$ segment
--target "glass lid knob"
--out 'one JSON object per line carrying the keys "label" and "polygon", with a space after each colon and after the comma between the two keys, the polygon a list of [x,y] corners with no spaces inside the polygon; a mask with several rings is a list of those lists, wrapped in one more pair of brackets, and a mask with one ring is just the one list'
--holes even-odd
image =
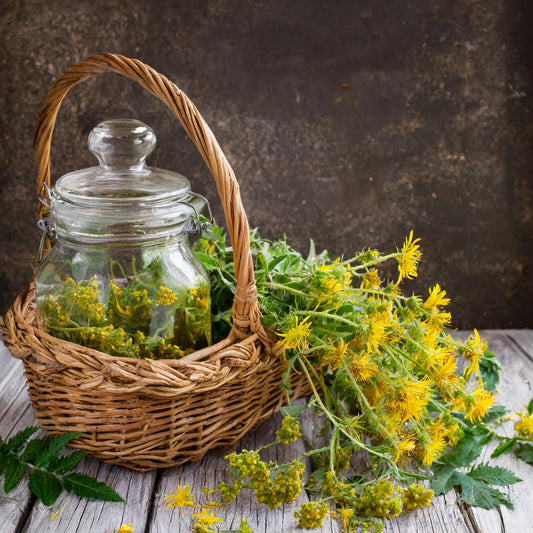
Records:
{"label": "glass lid knob", "polygon": [[156,137],[154,131],[147,125],[135,119],[112,119],[100,123],[91,132],[88,139],[88,147],[97,158],[103,168],[115,167],[142,168],[148,155],[154,150],[156,143]]}

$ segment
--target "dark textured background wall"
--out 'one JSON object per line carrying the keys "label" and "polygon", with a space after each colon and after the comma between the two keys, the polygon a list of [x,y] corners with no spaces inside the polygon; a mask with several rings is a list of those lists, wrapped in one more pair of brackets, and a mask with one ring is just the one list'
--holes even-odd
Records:
{"label": "dark textured background wall", "polygon": [[[369,245],[388,252],[401,244],[411,228],[422,240],[424,258],[418,279],[405,288],[424,294],[435,281],[448,290],[455,327],[533,327],[532,158],[532,3],[527,1],[290,0],[188,0],[60,1],[1,0],[0,36],[0,178],[2,205],[0,286],[1,312],[30,279],[30,260],[38,245],[39,236],[35,226],[34,170],[32,160],[32,134],[38,111],[55,77],[78,60],[101,51],[112,51],[141,59],[172,79],[192,98],[212,128],[237,174],[250,222],[269,238],[286,234],[290,243],[305,252],[310,237],[337,256]],[[222,219],[210,177],[199,155],[166,108],[133,84],[117,76],[109,75],[84,83],[69,94],[61,110],[52,149],[53,176],[95,163],[85,146],[88,133],[104,117],[133,116],[154,126],[160,142],[150,164],[179,171],[190,177],[196,190],[208,196]]]}

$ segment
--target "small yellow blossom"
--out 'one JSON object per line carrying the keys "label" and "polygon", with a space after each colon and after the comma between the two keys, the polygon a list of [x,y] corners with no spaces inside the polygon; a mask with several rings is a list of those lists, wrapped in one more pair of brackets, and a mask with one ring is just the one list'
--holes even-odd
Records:
{"label": "small yellow blossom", "polygon": [[467,410],[465,416],[468,419],[472,422],[480,420],[484,417],[489,409],[493,405],[494,397],[493,392],[485,390],[483,386],[479,386],[468,396],[467,403]]}
{"label": "small yellow blossom", "polygon": [[134,528],[133,524],[124,524],[126,525],[122,525],[116,532],[117,533],[133,533]]}
{"label": "small yellow blossom", "polygon": [[397,444],[396,455],[394,461],[396,463],[405,460],[411,453],[415,448],[416,443],[415,438],[411,435],[407,435]]}
{"label": "small yellow blossom", "polygon": [[296,440],[301,436],[301,429],[298,420],[290,416],[285,416],[282,421],[282,425],[280,429],[274,433],[278,436],[281,443],[287,444]]}
{"label": "small yellow blossom", "polygon": [[352,375],[356,381],[367,382],[373,377],[377,375],[379,370],[376,362],[372,359],[372,355],[367,352],[362,352],[361,354],[355,355],[350,363],[350,370]]}
{"label": "small yellow blossom", "polygon": [[311,330],[310,316],[306,316],[299,324],[298,317],[295,317],[295,321],[294,326],[290,328],[287,332],[278,334],[278,335],[284,338],[277,343],[281,345],[286,349],[300,349],[306,347],[306,340]]}
{"label": "small yellow blossom", "polygon": [[449,298],[445,298],[446,292],[440,288],[439,284],[436,284],[435,287],[429,289],[429,296],[425,302],[424,301],[423,307],[427,309],[432,309],[439,306],[444,306],[448,304],[450,300]]}
{"label": "small yellow blossom", "polygon": [[53,521],[56,519],[60,512],[62,508],[59,508],[58,510],[51,515],[50,520]]}
{"label": "small yellow blossom", "polygon": [[339,366],[341,362],[343,357],[347,351],[348,347],[343,339],[339,339],[337,343],[334,343],[330,338],[329,342],[332,349],[325,355],[322,358],[320,362],[321,366],[328,366],[330,371],[335,371]]}
{"label": "small yellow blossom", "polygon": [[379,344],[385,337],[385,329],[387,325],[386,321],[379,317],[372,317],[369,321],[368,331],[368,335],[366,341],[366,345],[368,353],[376,353],[379,349]]}
{"label": "small yellow blossom", "polygon": [[391,400],[388,405],[389,410],[400,415],[403,421],[411,419],[418,420],[422,414],[430,399],[431,391],[431,382],[426,376],[418,381],[406,379],[402,386],[393,393]]}
{"label": "small yellow blossom", "polygon": [[374,268],[365,273],[362,277],[361,288],[366,289],[374,289],[380,287],[382,282],[378,274],[378,270]]}
{"label": "small yellow blossom", "polygon": [[533,414],[523,413],[519,413],[520,419],[518,422],[516,422],[514,427],[517,434],[525,438],[529,438],[533,437]]}
{"label": "small yellow blossom", "polygon": [[482,342],[476,329],[474,329],[474,339],[471,335],[466,343],[467,350],[463,354],[465,359],[469,364],[464,371],[464,375],[468,378],[474,373],[479,374],[479,364],[487,347],[486,342]]}
{"label": "small yellow blossom", "polygon": [[417,243],[421,240],[416,238],[413,242],[413,232],[412,229],[409,236],[405,241],[401,251],[401,255],[397,257],[399,274],[397,285],[404,279],[411,279],[417,276],[417,265],[421,258],[421,252]]}
{"label": "small yellow blossom", "polygon": [[421,485],[412,484],[406,489],[402,489],[401,493],[403,502],[403,512],[409,512],[417,508],[423,508],[429,506],[434,495],[433,490],[427,490]]}
{"label": "small yellow blossom", "polygon": [[172,494],[165,495],[164,500],[164,508],[167,509],[186,507],[193,507],[194,505],[190,491],[190,486],[185,485],[182,489],[180,485],[176,485],[176,492]]}
{"label": "small yellow blossom", "polygon": [[192,517],[197,518],[197,524],[204,526],[211,526],[214,524],[219,523],[223,521],[223,519],[215,516],[213,512],[209,512],[206,508],[202,508],[201,512],[192,514]]}
{"label": "small yellow blossom", "polygon": [[355,514],[354,510],[350,508],[346,507],[345,507],[341,509],[340,509],[339,513],[340,517],[342,520],[342,533],[346,531],[348,527],[350,522],[350,518],[352,518]]}
{"label": "small yellow blossom", "polygon": [[177,299],[177,298],[173,291],[170,289],[161,285],[156,293],[156,297],[155,301],[157,305],[165,306],[169,306],[173,304]]}
{"label": "small yellow blossom", "polygon": [[299,519],[297,527],[300,528],[315,529],[321,527],[324,518],[328,510],[329,506],[326,504],[320,504],[319,502],[311,501],[302,504],[299,510],[294,511],[294,517]]}

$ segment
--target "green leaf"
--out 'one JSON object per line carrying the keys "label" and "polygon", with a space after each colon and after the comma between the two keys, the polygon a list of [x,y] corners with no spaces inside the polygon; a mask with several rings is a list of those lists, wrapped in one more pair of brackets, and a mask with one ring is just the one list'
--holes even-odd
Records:
{"label": "green leaf", "polygon": [[49,468],[50,471],[55,473],[58,475],[62,475],[75,468],[78,464],[86,455],[86,450],[78,450],[73,452],[68,455],[58,458],[53,459],[50,463]]}
{"label": "green leaf", "polygon": [[20,451],[29,439],[34,433],[40,429],[40,425],[29,427],[17,433],[16,435],[6,442],[6,446],[7,450],[16,453]]}
{"label": "green leaf", "polygon": [[454,474],[456,471],[456,467],[452,465],[448,465],[436,471],[433,479],[431,483],[431,489],[437,494],[442,494],[446,493],[453,487],[455,483],[455,479]]}
{"label": "green leaf", "polygon": [[491,455],[491,458],[496,458],[510,450],[515,444],[517,440],[516,438],[511,438],[513,439],[506,439],[501,442],[495,449]]}
{"label": "green leaf", "polygon": [[32,464],[36,461],[38,456],[42,453],[51,439],[50,435],[45,437],[31,440],[27,445],[24,451],[21,456],[21,460]]}
{"label": "green leaf", "polygon": [[530,464],[533,464],[533,445],[528,443],[526,444],[520,444],[517,448],[514,453],[519,458]]}
{"label": "green leaf", "polygon": [[486,509],[491,509],[502,504],[512,509],[512,504],[501,491],[490,486],[486,483],[470,477],[466,474],[459,472],[455,472],[455,478],[456,484],[459,488],[462,500],[469,505],[479,507]]}
{"label": "green leaf", "polygon": [[31,491],[42,501],[44,505],[49,506],[53,505],[61,493],[62,491],[62,486],[58,477],[43,470],[39,469],[34,469],[30,475],[28,485]]}
{"label": "green leaf", "polygon": [[448,464],[461,467],[464,466],[470,466],[475,459],[481,454],[481,442],[484,436],[485,435],[468,430],[466,430],[463,438],[459,442],[450,454],[446,455],[445,462]]}
{"label": "green leaf", "polygon": [[5,470],[4,491],[7,495],[16,486],[23,476],[26,471],[27,465],[23,462],[15,455],[11,455],[6,458],[5,465]]}
{"label": "green leaf", "polygon": [[511,471],[502,467],[496,466],[492,466],[486,463],[482,463],[472,468],[468,473],[468,476],[473,478],[479,481],[483,481],[491,485],[507,486],[508,485],[513,484],[522,480],[515,476],[515,474]]}
{"label": "green leaf", "polygon": [[47,441],[40,452],[35,458],[34,463],[36,467],[41,467],[45,466],[61,452],[70,441],[79,437],[83,433],[77,432],[71,432],[51,437]]}
{"label": "green leaf", "polygon": [[102,482],[98,482],[95,478],[81,474],[70,474],[62,479],[63,486],[67,491],[71,492],[77,496],[97,500],[119,502],[124,502],[124,500],[109,486]]}
{"label": "green leaf", "polygon": [[528,404],[527,409],[527,411],[529,415],[533,414],[533,397]]}
{"label": "green leaf", "polygon": [[296,406],[292,405],[294,406],[283,406],[280,408],[280,412],[283,417],[288,416],[292,416],[290,417],[296,418],[308,408],[308,406],[307,405],[303,406]]}
{"label": "green leaf", "polygon": [[487,390],[492,391],[496,390],[497,385],[499,382],[499,373],[502,368],[495,355],[490,349],[486,349],[479,365],[480,372],[480,376],[484,383]]}
{"label": "green leaf", "polygon": [[482,421],[483,424],[488,424],[495,421],[502,417],[507,413],[507,409],[501,405],[494,405],[487,413],[483,418]]}

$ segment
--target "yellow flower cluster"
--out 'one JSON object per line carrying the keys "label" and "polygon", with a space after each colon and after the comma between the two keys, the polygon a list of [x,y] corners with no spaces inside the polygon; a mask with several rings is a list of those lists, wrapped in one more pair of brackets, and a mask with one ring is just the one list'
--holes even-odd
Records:
{"label": "yellow flower cluster", "polygon": [[[304,466],[300,461],[293,461],[283,469],[279,469],[272,481],[270,471],[278,469],[273,462],[268,465],[261,460],[258,452],[244,450],[239,453],[234,452],[226,457],[233,470],[234,475],[239,482],[239,487],[248,487],[255,490],[256,498],[259,503],[264,503],[273,508],[284,503],[288,504],[293,502],[301,492]],[[223,489],[228,489],[226,484]]]}
{"label": "yellow flower cluster", "polygon": [[533,439],[533,414],[530,414],[526,411],[518,414],[520,420],[515,423],[514,427],[515,431],[519,437],[529,440]]}
{"label": "yellow flower cluster", "polygon": [[282,425],[280,429],[276,431],[276,435],[281,443],[287,444],[298,439],[302,435],[299,421],[291,416],[285,416],[282,421]]}
{"label": "yellow flower cluster", "polygon": [[294,517],[298,519],[297,527],[302,528],[313,529],[321,527],[324,519],[329,509],[327,504],[311,501],[302,504],[299,509],[294,512]]}

